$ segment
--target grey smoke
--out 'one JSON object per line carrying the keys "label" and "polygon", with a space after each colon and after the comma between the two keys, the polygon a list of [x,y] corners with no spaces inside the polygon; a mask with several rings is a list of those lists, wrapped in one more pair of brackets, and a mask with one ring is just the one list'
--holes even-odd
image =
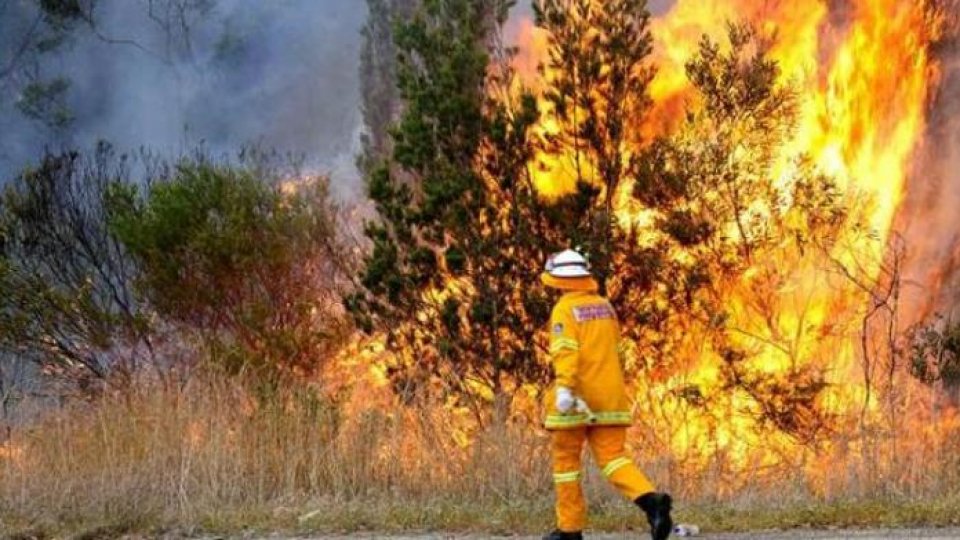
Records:
{"label": "grey smoke", "polygon": [[[675,2],[675,0],[648,0],[648,8],[653,16],[660,16],[666,13]],[[527,17],[532,16],[532,9],[530,1],[523,1],[518,2],[515,8],[513,14]]]}
{"label": "grey smoke", "polygon": [[931,105],[924,144],[917,156],[908,184],[904,202],[898,217],[898,228],[902,231],[907,254],[904,275],[908,285],[905,291],[906,323],[911,324],[936,314],[947,316],[956,322],[960,313],[960,209],[960,37],[936,56],[942,63],[942,82]]}
{"label": "grey smoke", "polygon": [[[360,32],[368,13],[365,0],[209,0],[213,10],[193,20],[188,35],[174,27],[169,35],[149,15],[150,0],[97,0],[95,13],[99,35],[80,24],[66,47],[40,59],[44,76],[66,76],[71,82],[66,101],[76,119],[60,133],[24,116],[15,106],[17,95],[0,97],[0,185],[37,160],[46,149],[57,151],[65,148],[90,149],[101,139],[112,143],[121,151],[135,151],[142,147],[165,156],[177,156],[201,146],[213,154],[233,154],[242,146],[251,144],[303,156],[311,170],[330,174],[337,194],[351,198],[362,195],[361,182],[355,164],[361,128],[358,70],[362,39]],[[653,0],[650,5],[653,14],[663,14],[673,0]],[[518,2],[516,15],[530,16],[529,1]],[[162,6],[184,0],[153,0],[154,6]],[[136,44],[107,42],[129,40]]]}
{"label": "grey smoke", "polygon": [[[145,147],[168,157],[192,151],[200,143],[211,153],[233,154],[242,146],[251,144],[303,156],[310,169],[331,174],[336,192],[349,197],[361,193],[353,156],[359,151],[360,114],[357,69],[367,5],[363,0],[214,0],[213,9],[191,24],[189,35],[174,27],[171,38],[148,14],[148,0],[99,0],[96,12],[99,35],[79,27],[70,46],[43,58],[43,71],[68,77],[71,81],[68,97],[75,120],[63,133],[55,133],[21,114],[6,95],[0,101],[0,178],[7,179],[40,155],[44,148],[74,147],[86,150],[103,138],[125,152]],[[136,45],[107,42],[104,38],[136,41]]]}

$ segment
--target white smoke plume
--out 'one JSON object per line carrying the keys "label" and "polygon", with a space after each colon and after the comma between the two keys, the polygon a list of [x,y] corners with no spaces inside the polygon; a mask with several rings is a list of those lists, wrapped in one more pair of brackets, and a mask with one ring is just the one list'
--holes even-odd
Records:
{"label": "white smoke plume", "polygon": [[[211,153],[235,153],[242,145],[257,144],[265,148],[302,155],[311,169],[332,174],[336,192],[350,197],[362,192],[354,163],[360,132],[358,68],[362,26],[366,17],[366,3],[361,0],[277,0],[266,2],[243,0],[97,0],[95,12],[96,29],[78,25],[63,48],[41,57],[42,74],[70,78],[67,104],[75,118],[67,128],[58,133],[21,114],[16,105],[17,95],[0,98],[0,184],[44,152],[65,147],[89,149],[100,139],[113,143],[122,151],[133,151],[142,146],[169,157],[192,151],[200,143]],[[163,7],[190,4],[209,4],[210,10],[191,14],[186,29]]]}

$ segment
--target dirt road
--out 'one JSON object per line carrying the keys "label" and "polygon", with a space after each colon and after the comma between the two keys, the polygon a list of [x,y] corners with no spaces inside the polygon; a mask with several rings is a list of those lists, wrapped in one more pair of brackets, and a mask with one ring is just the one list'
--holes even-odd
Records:
{"label": "dirt road", "polygon": [[[914,539],[937,540],[960,539],[960,527],[950,529],[912,529],[890,530],[844,530],[822,531],[765,531],[742,534],[703,534],[691,538],[702,540],[881,540],[907,540]],[[455,535],[431,534],[400,536],[388,536],[372,534],[362,535],[314,537],[300,540],[314,540],[325,539],[342,540],[359,538],[393,540],[539,540],[539,537],[495,537],[479,535]],[[586,537],[591,540],[646,540],[650,537],[645,534],[591,534]]]}
{"label": "dirt road", "polygon": [[758,532],[746,534],[729,534],[703,535],[695,538],[723,540],[758,540],[762,539],[779,540],[801,540],[805,539],[828,540],[853,539],[860,540],[904,540],[917,538],[931,540],[960,539],[960,529],[906,529],[902,530],[846,530],[818,531]]}

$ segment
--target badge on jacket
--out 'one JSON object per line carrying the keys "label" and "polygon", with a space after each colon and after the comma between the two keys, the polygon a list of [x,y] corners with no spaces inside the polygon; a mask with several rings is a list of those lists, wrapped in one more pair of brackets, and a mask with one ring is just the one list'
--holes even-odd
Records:
{"label": "badge on jacket", "polygon": [[578,322],[586,322],[605,319],[615,319],[616,315],[611,305],[607,303],[598,303],[600,304],[584,305],[578,306],[573,308],[574,319]]}
{"label": "badge on jacket", "polygon": [[564,330],[564,327],[562,323],[557,323],[553,325],[552,331],[554,335],[562,335]]}

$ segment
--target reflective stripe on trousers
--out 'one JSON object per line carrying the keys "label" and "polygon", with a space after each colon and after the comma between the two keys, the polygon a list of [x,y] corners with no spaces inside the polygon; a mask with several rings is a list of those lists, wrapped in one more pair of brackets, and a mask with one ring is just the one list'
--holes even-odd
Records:
{"label": "reflective stripe on trousers", "polygon": [[588,442],[595,460],[606,478],[624,497],[631,501],[642,495],[655,490],[653,484],[634,464],[627,454],[625,447],[626,426],[593,426],[551,432],[554,479],[556,494],[556,507],[557,529],[568,532],[582,531],[586,525],[587,508],[580,485],[581,455],[584,442]]}

